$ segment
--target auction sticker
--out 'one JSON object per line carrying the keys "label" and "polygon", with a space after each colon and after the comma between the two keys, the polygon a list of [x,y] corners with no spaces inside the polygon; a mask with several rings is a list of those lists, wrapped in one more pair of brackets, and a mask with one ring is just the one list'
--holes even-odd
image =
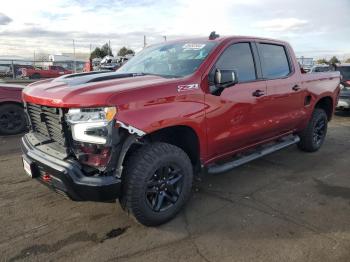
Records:
{"label": "auction sticker", "polygon": [[205,47],[205,44],[193,43],[187,43],[185,44],[181,47],[185,50],[199,50]]}

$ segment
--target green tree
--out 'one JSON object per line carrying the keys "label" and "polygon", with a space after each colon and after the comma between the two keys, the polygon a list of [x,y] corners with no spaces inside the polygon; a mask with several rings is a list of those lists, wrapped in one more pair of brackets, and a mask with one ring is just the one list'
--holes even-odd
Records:
{"label": "green tree", "polygon": [[113,55],[112,51],[110,47],[107,43],[105,44],[101,47],[101,51],[106,55],[104,56],[108,55],[113,56]]}
{"label": "green tree", "polygon": [[324,58],[320,59],[319,59],[315,62],[318,64],[328,64],[328,61]]}
{"label": "green tree", "polygon": [[121,48],[118,52],[118,56],[125,56],[129,54],[133,55],[136,53],[131,49],[129,49],[124,46],[124,47]]}
{"label": "green tree", "polygon": [[335,56],[334,56],[329,60],[329,64],[333,64],[340,63],[340,60]]}
{"label": "green tree", "polygon": [[90,59],[99,58],[103,57],[102,56],[102,53],[100,48],[98,47],[96,47],[94,51],[92,51],[90,55]]}
{"label": "green tree", "polygon": [[350,63],[350,58],[349,58],[345,60],[345,63]]}
{"label": "green tree", "polygon": [[101,47],[96,47],[94,51],[90,53],[90,59],[98,58],[102,58],[108,55],[113,55],[112,51],[108,44],[106,43],[100,48]]}

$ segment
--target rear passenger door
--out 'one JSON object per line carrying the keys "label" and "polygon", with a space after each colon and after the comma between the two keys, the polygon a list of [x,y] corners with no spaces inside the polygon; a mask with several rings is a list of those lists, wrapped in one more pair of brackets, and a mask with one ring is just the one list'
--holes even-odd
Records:
{"label": "rear passenger door", "polygon": [[296,68],[293,67],[292,59],[287,46],[273,43],[263,42],[265,43],[257,43],[261,63],[262,77],[266,80],[267,90],[267,108],[266,113],[270,124],[271,132],[271,136],[279,135],[292,130],[300,123],[303,115],[302,111],[303,107],[303,94],[300,79],[300,75]]}

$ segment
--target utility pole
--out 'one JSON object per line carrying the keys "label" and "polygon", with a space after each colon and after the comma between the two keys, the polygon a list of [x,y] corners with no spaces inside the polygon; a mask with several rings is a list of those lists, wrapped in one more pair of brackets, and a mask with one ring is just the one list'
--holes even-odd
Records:
{"label": "utility pole", "polygon": [[75,46],[75,42],[73,38],[73,49],[74,63],[74,71],[76,74],[76,61]]}
{"label": "utility pole", "polygon": [[145,48],[147,44],[146,41],[146,35],[144,35],[144,48]]}
{"label": "utility pole", "polygon": [[165,42],[166,40],[167,42],[167,38],[166,35],[163,36]]}
{"label": "utility pole", "polygon": [[33,65],[35,68],[35,64],[36,56],[35,51],[34,50],[33,61]]}
{"label": "utility pole", "polygon": [[110,39],[109,42],[109,46],[108,44],[109,48],[108,52],[110,56],[112,55],[111,48]]}

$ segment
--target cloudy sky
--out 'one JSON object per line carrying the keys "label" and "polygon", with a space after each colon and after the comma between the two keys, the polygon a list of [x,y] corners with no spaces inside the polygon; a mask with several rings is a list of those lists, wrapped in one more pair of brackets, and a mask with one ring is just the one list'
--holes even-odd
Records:
{"label": "cloudy sky", "polygon": [[139,50],[143,44],[143,35],[146,35],[148,44],[163,41],[163,34],[169,39],[193,36],[207,36],[213,29],[222,35],[249,35],[270,37],[287,40],[293,45],[298,55],[319,57],[323,56],[336,55],[342,59],[350,56],[350,0],[217,0],[213,1],[195,0],[43,0],[29,1],[25,0],[0,0],[0,55],[19,55],[29,57],[35,52],[53,53],[72,52],[72,39],[75,39],[77,52],[89,52],[90,43],[93,48],[111,40],[113,51],[124,45]]}

